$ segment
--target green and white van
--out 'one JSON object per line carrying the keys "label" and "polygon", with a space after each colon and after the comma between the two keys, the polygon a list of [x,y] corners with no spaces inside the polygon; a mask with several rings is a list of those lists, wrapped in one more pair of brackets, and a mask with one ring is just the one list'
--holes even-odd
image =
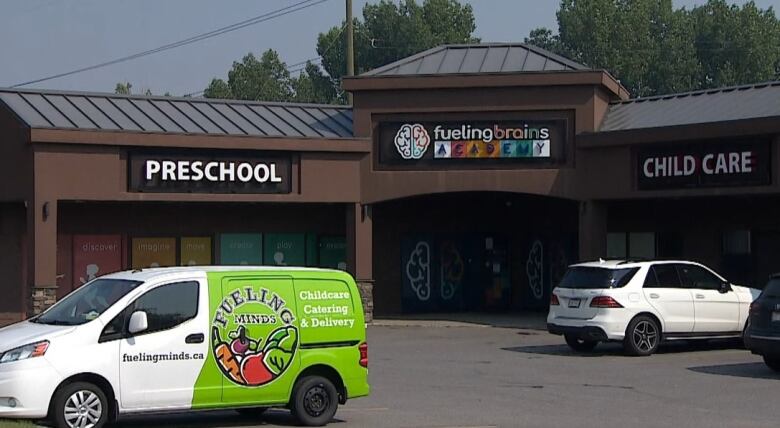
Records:
{"label": "green and white van", "polygon": [[331,420],[341,402],[369,394],[365,324],[360,294],[351,275],[340,271],[323,269],[243,266],[218,267],[157,268],[122,272],[99,277],[76,290],[37,317],[0,329],[0,418],[47,419],[57,427],[98,427],[127,414],[219,409],[233,409],[256,415],[270,407],[288,407],[303,426],[322,426]]}

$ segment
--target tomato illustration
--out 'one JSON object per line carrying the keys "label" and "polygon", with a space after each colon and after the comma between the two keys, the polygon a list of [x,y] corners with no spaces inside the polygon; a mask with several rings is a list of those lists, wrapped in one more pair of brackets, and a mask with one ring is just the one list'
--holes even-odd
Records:
{"label": "tomato illustration", "polygon": [[261,353],[250,355],[244,358],[241,364],[241,374],[248,385],[255,386],[264,384],[271,381],[275,376],[266,366],[263,360],[263,354]]}

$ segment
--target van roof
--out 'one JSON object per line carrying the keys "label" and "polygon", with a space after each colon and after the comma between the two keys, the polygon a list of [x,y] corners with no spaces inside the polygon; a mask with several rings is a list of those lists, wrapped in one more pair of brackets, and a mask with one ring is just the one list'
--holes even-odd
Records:
{"label": "van roof", "polygon": [[291,266],[251,266],[242,265],[238,266],[194,266],[172,267],[148,268],[122,271],[109,274],[103,276],[100,278],[126,279],[140,281],[146,281],[158,277],[178,274],[195,273],[224,272],[265,272],[270,271],[277,272],[281,271],[292,272],[335,272],[345,274],[346,272],[334,269]]}

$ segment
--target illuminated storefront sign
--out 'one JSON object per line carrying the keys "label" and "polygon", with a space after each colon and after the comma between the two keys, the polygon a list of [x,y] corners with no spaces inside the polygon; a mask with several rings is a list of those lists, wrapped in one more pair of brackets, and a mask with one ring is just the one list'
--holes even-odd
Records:
{"label": "illuminated storefront sign", "polygon": [[742,143],[703,143],[642,149],[637,151],[637,187],[642,190],[727,186],[767,185],[771,183],[770,165],[771,161],[769,145],[764,142],[744,142]]}
{"label": "illuminated storefront sign", "polygon": [[380,124],[378,158],[380,164],[410,169],[421,166],[440,167],[447,165],[460,166],[464,168],[478,168],[505,165],[509,163],[548,165],[563,162],[566,137],[566,121],[562,119],[550,119],[548,120],[516,121],[494,121],[426,122],[422,121],[396,122],[384,122]]}
{"label": "illuminated storefront sign", "polygon": [[214,154],[197,155],[176,153],[155,154],[144,153],[130,155],[130,180],[129,187],[131,191],[142,192],[220,193],[291,193],[291,157],[278,155],[260,156],[251,153],[246,156]]}

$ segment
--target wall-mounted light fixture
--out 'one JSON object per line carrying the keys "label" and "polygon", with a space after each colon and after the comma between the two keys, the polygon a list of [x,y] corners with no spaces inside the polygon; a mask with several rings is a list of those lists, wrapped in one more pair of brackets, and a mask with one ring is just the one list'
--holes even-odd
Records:
{"label": "wall-mounted light fixture", "polygon": [[367,204],[361,204],[361,221],[365,221],[366,217],[370,216],[369,215],[369,207],[371,207]]}
{"label": "wall-mounted light fixture", "polygon": [[43,221],[46,221],[48,219],[49,215],[49,202],[44,202],[43,206],[42,207],[42,217]]}

